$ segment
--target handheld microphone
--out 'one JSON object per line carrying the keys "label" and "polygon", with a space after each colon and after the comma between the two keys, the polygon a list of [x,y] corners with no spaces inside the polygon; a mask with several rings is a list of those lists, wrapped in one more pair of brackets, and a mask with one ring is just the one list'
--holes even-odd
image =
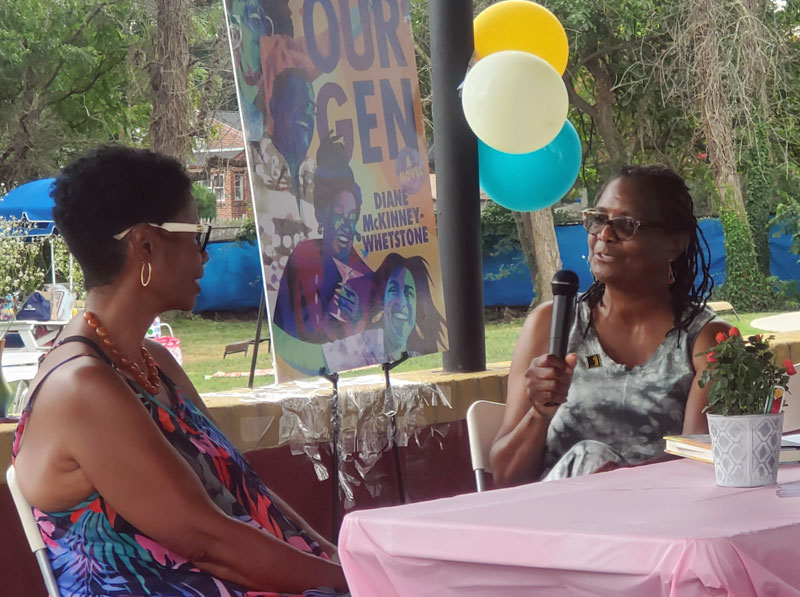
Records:
{"label": "handheld microphone", "polygon": [[549,353],[563,359],[567,353],[569,335],[574,316],[575,298],[579,285],[578,276],[572,270],[559,270],[554,274],[551,284],[552,292],[554,296],[553,301],[549,347]]}

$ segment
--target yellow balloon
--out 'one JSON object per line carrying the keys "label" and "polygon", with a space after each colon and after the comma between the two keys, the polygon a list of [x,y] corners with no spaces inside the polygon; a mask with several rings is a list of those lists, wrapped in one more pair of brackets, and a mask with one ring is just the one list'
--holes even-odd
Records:
{"label": "yellow balloon", "polygon": [[568,41],[563,27],[557,18],[547,8],[528,0],[504,0],[484,9],[474,20],[475,55],[478,60],[497,52],[507,50],[517,50],[531,53],[546,60],[560,75],[564,73],[568,59]]}
{"label": "yellow balloon", "polygon": [[568,97],[565,85],[559,74],[548,62],[530,53],[512,50],[493,53],[475,64],[467,74],[462,89],[462,105],[467,122],[477,136],[486,144],[504,153],[528,153],[541,148],[550,143],[560,132],[566,120],[568,108]]}

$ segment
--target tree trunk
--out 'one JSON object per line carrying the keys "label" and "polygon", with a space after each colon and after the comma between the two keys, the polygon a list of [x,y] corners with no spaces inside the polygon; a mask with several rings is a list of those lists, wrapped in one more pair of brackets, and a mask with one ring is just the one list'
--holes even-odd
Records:
{"label": "tree trunk", "polygon": [[533,243],[537,266],[537,277],[535,285],[536,291],[536,302],[539,304],[553,299],[551,284],[552,277],[561,267],[560,253],[556,237],[552,212],[551,208],[546,208],[528,213],[531,224]]}
{"label": "tree trunk", "polygon": [[520,212],[512,211],[516,225],[518,237],[526,263],[529,269],[535,296],[530,306],[534,306],[540,294],[539,288],[537,286],[537,266],[533,243],[533,237],[530,219],[527,212]]}
{"label": "tree trunk", "polygon": [[190,7],[189,0],[156,0],[156,16],[157,24],[155,48],[155,58],[149,66],[149,72],[152,103],[152,111],[150,125],[151,146],[153,150],[174,157],[183,163],[188,155],[190,147],[189,96],[188,76],[190,65],[189,43]]}
{"label": "tree trunk", "polygon": [[555,233],[553,216],[550,207],[532,212],[513,212],[522,249],[533,280],[535,297],[531,307],[553,299],[551,284],[552,277],[561,267],[560,254]]}
{"label": "tree trunk", "polygon": [[725,294],[737,308],[758,308],[764,288],[764,280],[759,272],[752,234],[748,221],[736,165],[733,134],[733,119],[726,100],[724,75],[728,65],[723,64],[719,54],[717,28],[722,25],[716,22],[714,0],[691,0],[690,19],[694,24],[694,38],[695,54],[694,65],[698,105],[714,176],[720,199],[719,210],[725,237],[727,267]]}
{"label": "tree trunk", "polygon": [[614,119],[616,104],[616,97],[613,87],[615,82],[608,70],[599,58],[587,62],[586,67],[595,81],[595,114],[594,118],[597,130],[604,142],[604,147],[608,154],[609,159],[608,164],[609,176],[616,172],[629,161],[625,145]]}
{"label": "tree trunk", "polygon": [[[614,90],[615,80],[603,61],[604,56],[598,53],[597,39],[588,42],[583,56],[577,56],[570,64],[563,77],[571,102],[575,107],[591,118],[601,138],[608,160],[604,163],[601,178],[605,178],[618,171],[620,167],[629,161],[626,144],[614,120],[616,105],[616,94]],[[594,104],[590,103],[577,92],[574,78],[579,77],[582,66],[586,68],[594,81]],[[587,84],[583,88],[591,88]]]}

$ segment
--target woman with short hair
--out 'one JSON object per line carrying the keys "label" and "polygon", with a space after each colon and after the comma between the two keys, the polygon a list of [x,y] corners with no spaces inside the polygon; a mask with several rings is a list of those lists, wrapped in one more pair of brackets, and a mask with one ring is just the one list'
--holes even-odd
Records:
{"label": "woman with short hair", "polygon": [[86,310],[67,324],[59,340],[44,359],[31,386],[29,403],[20,421],[12,450],[20,488],[32,507],[63,597],[98,595],[249,597],[299,593],[317,586],[346,590],[346,583],[333,546],[318,535],[262,483],[240,453],[217,428],[191,382],[166,349],[144,336],[154,317],[170,309],[192,310],[206,260],[210,226],[199,224],[189,178],[176,160],[144,150],[107,146],[73,162],[59,176],[54,187],[54,219],[69,248],[83,269],[87,291]]}

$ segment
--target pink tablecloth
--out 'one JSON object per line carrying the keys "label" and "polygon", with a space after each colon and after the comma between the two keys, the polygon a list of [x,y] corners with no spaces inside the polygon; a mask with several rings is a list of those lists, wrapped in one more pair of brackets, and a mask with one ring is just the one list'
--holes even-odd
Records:
{"label": "pink tablecloth", "polygon": [[[743,596],[800,596],[800,498],[777,498],[774,486],[751,489],[720,488],[715,485],[713,466],[688,459],[577,478],[407,505],[351,513],[345,517],[339,540],[340,556],[354,597],[496,596],[501,595],[635,596],[639,597],[728,595]],[[782,465],[779,474],[779,484],[800,480],[800,465]]]}

